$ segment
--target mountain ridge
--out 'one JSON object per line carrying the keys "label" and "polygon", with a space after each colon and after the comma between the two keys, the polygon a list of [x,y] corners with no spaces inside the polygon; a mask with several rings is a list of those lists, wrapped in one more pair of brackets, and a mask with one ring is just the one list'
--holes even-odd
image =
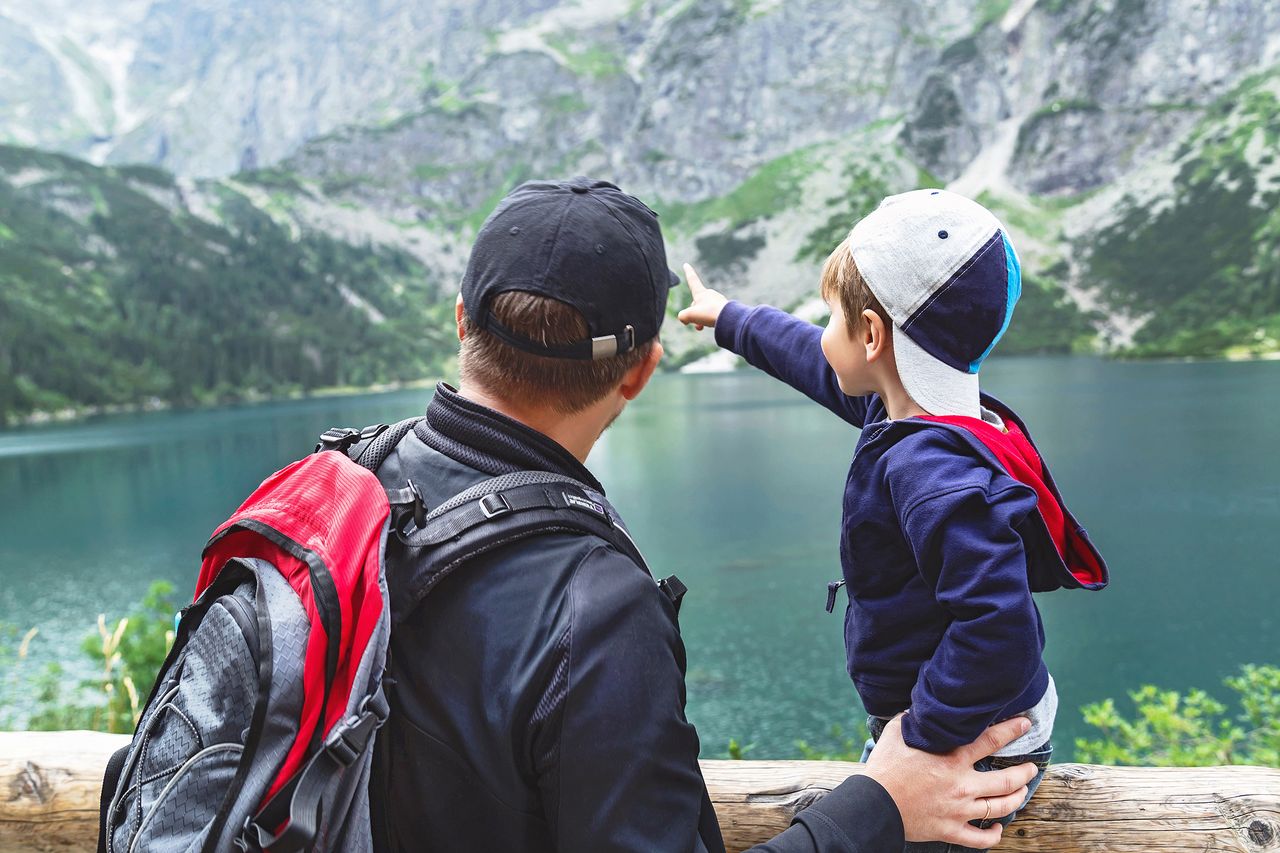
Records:
{"label": "mountain ridge", "polygon": [[[660,212],[673,265],[691,259],[710,283],[737,297],[793,308],[812,301],[821,259],[882,196],[920,186],[947,186],[983,201],[1007,223],[1030,284],[1002,351],[1100,351],[1136,356],[1260,356],[1280,351],[1280,174],[1277,165],[1280,8],[1265,2],[1212,3],[1207,0],[987,0],[866,4],[855,10],[832,2],[554,2],[438,3],[402,9],[376,21],[376,5],[282,2],[263,23],[227,16],[224,0],[205,0],[195,13],[175,0],[141,0],[127,7],[138,28],[130,68],[135,127],[120,140],[65,143],[82,154],[174,163],[180,175],[142,182],[119,167],[64,166],[52,181],[26,180],[18,166],[0,161],[0,185],[26,217],[53,215],[77,193],[124,174],[132,193],[157,198],[185,235],[194,219],[224,234],[222,244],[255,256],[234,238],[249,216],[304,270],[321,254],[353,264],[363,250],[377,260],[379,286],[394,291],[411,269],[426,307],[389,302],[380,315],[426,322],[450,300],[478,225],[506,191],[522,180],[584,173],[613,180]],[[155,45],[161,19],[214,76],[169,75],[158,88],[142,61],[171,55],[173,44]],[[263,73],[291,55],[296,66],[287,104],[245,90],[244,68],[218,78],[232,56]],[[344,26],[338,45],[359,45],[356,29],[386,42],[339,56],[321,49],[310,66],[297,45],[324,41]],[[670,322],[663,333],[676,364],[705,352],[706,342]],[[224,86],[210,115],[192,125],[191,112],[215,82]],[[104,240],[103,223],[86,220],[68,231],[87,241]],[[0,19],[33,18],[36,0],[13,0]],[[20,124],[13,99],[0,101],[0,134]],[[315,268],[299,286],[332,296],[334,286]],[[80,50],[91,58],[107,49],[101,33]],[[15,252],[15,238],[0,230],[0,251]],[[157,104],[153,125],[136,111]],[[300,80],[331,87],[317,97]],[[337,290],[344,311],[360,311]],[[292,34],[271,41],[272,25]]]}

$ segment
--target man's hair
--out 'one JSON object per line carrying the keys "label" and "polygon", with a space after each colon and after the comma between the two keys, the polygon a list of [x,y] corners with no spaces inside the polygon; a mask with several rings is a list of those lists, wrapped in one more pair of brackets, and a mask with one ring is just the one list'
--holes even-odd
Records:
{"label": "man's hair", "polygon": [[850,238],[846,237],[828,257],[824,264],[821,275],[821,296],[829,302],[834,298],[838,301],[844,314],[849,333],[854,333],[864,311],[870,309],[880,316],[891,334],[892,320],[872,291],[857,266],[851,251]]}
{"label": "man's hair", "polygon": [[[464,312],[462,322],[464,336],[460,346],[459,371],[464,384],[474,384],[517,405],[548,407],[562,414],[576,413],[599,401],[620,384],[627,371],[645,360],[651,352],[654,340],[640,344],[630,351],[604,359],[586,360],[541,356],[515,348],[474,324]],[[585,339],[590,333],[586,321],[578,310],[558,300],[525,291],[507,291],[493,296],[490,315],[508,329],[524,337],[547,345],[568,344]]]}

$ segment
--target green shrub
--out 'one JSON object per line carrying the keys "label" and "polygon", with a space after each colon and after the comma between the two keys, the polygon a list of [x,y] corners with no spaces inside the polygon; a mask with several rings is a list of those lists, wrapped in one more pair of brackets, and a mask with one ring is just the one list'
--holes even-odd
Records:
{"label": "green shrub", "polygon": [[829,741],[814,746],[805,740],[796,740],[796,746],[804,760],[822,760],[860,762],[862,751],[869,736],[864,723],[854,735],[846,735],[840,725],[833,725],[829,731]]}
{"label": "green shrub", "polygon": [[[35,696],[35,707],[24,725],[27,730],[51,731],[81,729],[128,733],[133,731],[146,699],[173,641],[175,606],[172,599],[173,585],[165,581],[153,582],[144,597],[128,616],[110,623],[104,614],[99,614],[96,632],[85,638],[82,648],[96,666],[97,674],[74,686],[68,687],[63,666],[52,662],[32,679],[28,689]],[[31,629],[15,653],[0,654],[0,658],[12,656],[17,659],[0,688],[8,701],[22,687],[19,670],[37,630]],[[5,717],[0,724],[10,728],[17,721]]]}
{"label": "green shrub", "polygon": [[1224,680],[1227,687],[1237,695],[1242,713],[1229,717],[1227,706],[1198,688],[1184,694],[1147,685],[1129,693],[1137,714],[1132,720],[1122,715],[1111,698],[1082,708],[1086,723],[1102,731],[1100,739],[1076,739],[1076,759],[1085,763],[1159,766],[1206,766],[1232,764],[1280,766],[1280,666],[1245,665],[1238,676]]}

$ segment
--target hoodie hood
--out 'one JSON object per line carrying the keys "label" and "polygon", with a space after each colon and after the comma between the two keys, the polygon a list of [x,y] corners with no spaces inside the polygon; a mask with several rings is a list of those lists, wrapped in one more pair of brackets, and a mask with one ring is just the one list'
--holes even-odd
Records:
{"label": "hoodie hood", "polygon": [[1062,587],[1095,590],[1105,587],[1110,579],[1105,561],[1066,507],[1047,467],[1035,447],[1024,425],[1014,412],[994,398],[983,393],[981,400],[983,407],[999,415],[1005,429],[987,420],[965,416],[921,416],[917,419],[946,426],[955,430],[982,455],[1014,479],[1033,489],[1037,496],[1037,509],[1053,553],[1047,547],[1043,556],[1057,559],[1029,560],[1029,578],[1033,592],[1043,592]]}

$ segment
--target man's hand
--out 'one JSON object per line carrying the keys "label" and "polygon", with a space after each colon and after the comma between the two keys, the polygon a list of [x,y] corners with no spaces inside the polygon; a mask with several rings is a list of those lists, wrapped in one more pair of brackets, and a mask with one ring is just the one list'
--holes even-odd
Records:
{"label": "man's hand", "polygon": [[686,325],[694,325],[699,332],[705,327],[714,327],[722,309],[727,302],[727,298],[717,291],[706,288],[691,265],[687,263],[683,266],[693,303],[679,312],[677,318]]}
{"label": "man's hand", "polygon": [[1024,718],[1014,718],[988,728],[978,740],[942,756],[911,748],[902,740],[900,715],[887,724],[866,765],[866,773],[884,787],[899,808],[907,841],[940,840],[979,849],[995,847],[1004,828],[998,823],[983,831],[967,821],[1010,814],[1021,805],[1026,795],[1026,785],[1036,774],[1036,766],[1029,763],[1003,770],[983,773],[973,769],[974,762],[992,754],[1027,731],[1031,723]]}

